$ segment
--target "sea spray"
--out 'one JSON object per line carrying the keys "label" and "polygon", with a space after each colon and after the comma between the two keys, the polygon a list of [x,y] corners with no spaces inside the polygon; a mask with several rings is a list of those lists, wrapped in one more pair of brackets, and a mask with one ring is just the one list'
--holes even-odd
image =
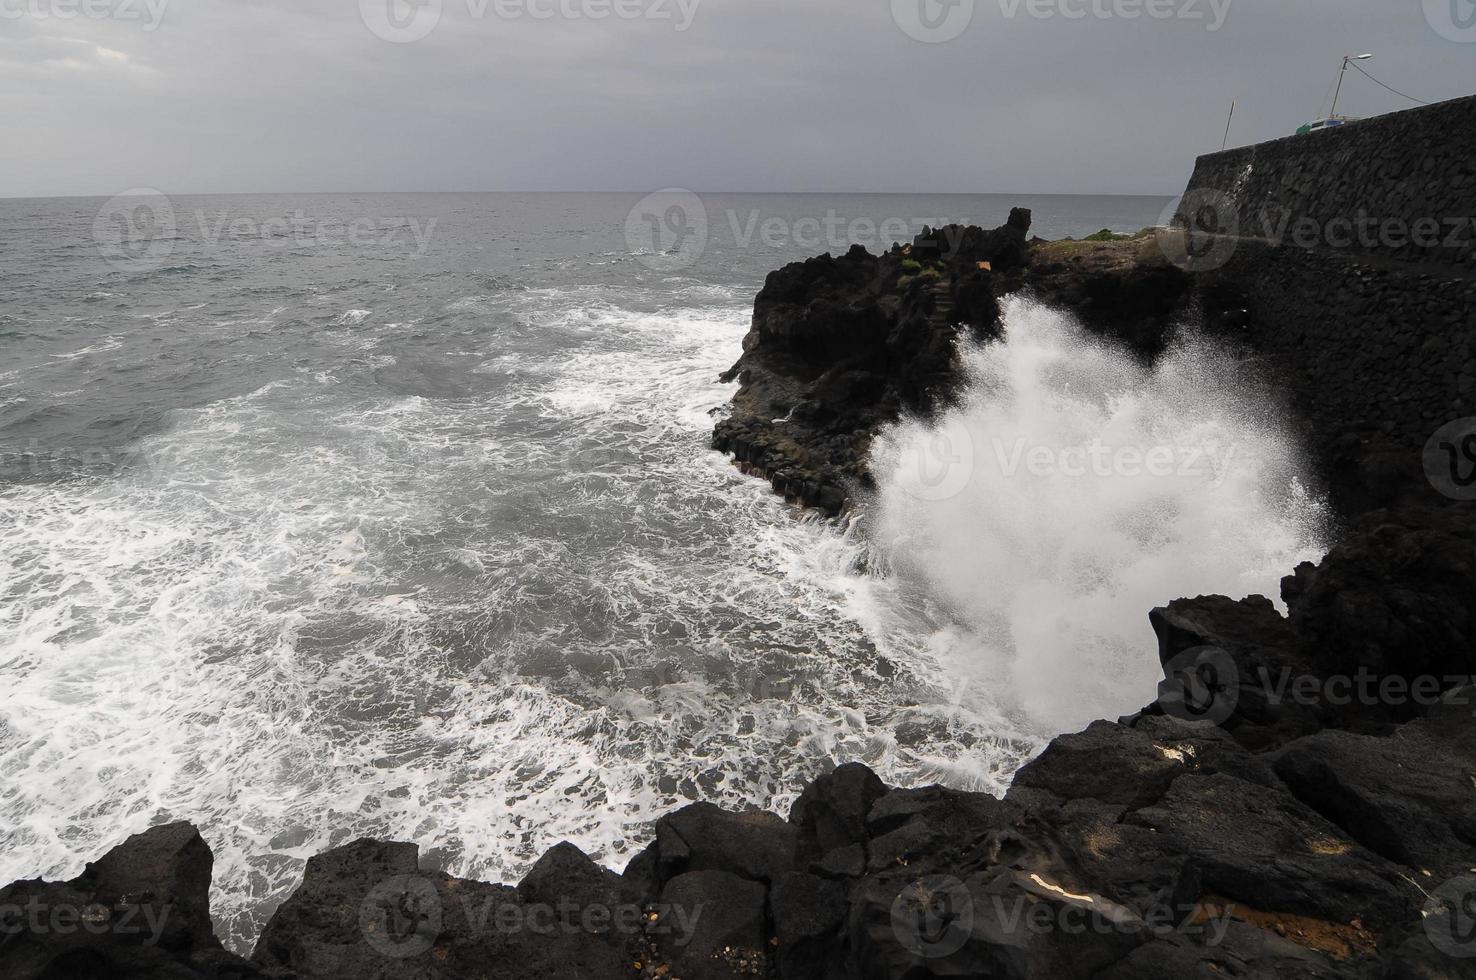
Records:
{"label": "sea spray", "polygon": [[930,422],[906,420],[880,435],[873,452],[878,489],[870,508],[872,545],[903,591],[926,597],[942,666],[955,675],[958,689],[986,689],[1004,711],[1041,734],[1080,729],[1094,719],[1129,713],[1151,700],[1159,672],[1147,611],[1182,595],[1279,595],[1279,579],[1298,563],[1322,555],[1325,506],[1311,490],[1302,453],[1268,387],[1247,373],[1230,353],[1201,338],[1176,343],[1151,369],[1109,342],[1091,338],[1065,313],[1016,297],[1005,304],[1005,340],[964,349],[966,384],[958,403]]}

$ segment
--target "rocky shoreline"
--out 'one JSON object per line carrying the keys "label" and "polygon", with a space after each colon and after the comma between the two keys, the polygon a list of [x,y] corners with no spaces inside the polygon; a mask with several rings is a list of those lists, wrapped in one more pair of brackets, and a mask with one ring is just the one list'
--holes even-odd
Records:
{"label": "rocky shoreline", "polygon": [[[1282,585],[1288,617],[1263,598],[1182,598],[1150,613],[1165,681],[1143,712],[1060,737],[1019,773],[1005,799],[936,787],[891,788],[860,764],[844,765],[809,785],[786,817],[694,804],[658,820],[649,846],[620,874],[599,867],[568,843],[551,849],[516,887],[469,881],[421,868],[414,844],[358,841],[310,859],[301,886],[272,917],[249,959],[224,951],[210,928],[210,847],[188,823],[156,827],[121,844],[68,883],[20,881],[0,890],[0,974],[7,978],[686,978],[1032,978],[1265,977],[1434,978],[1476,976],[1476,618],[1476,530],[1466,508],[1433,494],[1400,449],[1348,432],[1327,440],[1320,461],[1344,520],[1338,544],[1320,564],[1293,569]],[[906,412],[929,413],[953,395],[958,337],[998,338],[1000,296],[1022,290],[1070,309],[1089,327],[1152,359],[1188,311],[1226,337],[1243,331],[1245,312],[1167,258],[1155,237],[1097,245],[1030,242],[1028,212],[1016,210],[998,230],[948,225],[878,257],[856,248],[775,271],[756,300],[753,329],[730,376],[740,387],[713,443],[793,500],[836,515],[869,486],[867,451],[876,428]]]}

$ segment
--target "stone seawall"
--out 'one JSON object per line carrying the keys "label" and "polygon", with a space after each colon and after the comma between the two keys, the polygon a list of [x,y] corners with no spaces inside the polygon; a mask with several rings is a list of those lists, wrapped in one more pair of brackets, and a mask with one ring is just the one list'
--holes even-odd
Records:
{"label": "stone seawall", "polygon": [[1476,273],[1476,237],[1470,226],[1476,215],[1476,100],[1475,96],[1361,121],[1341,127],[1200,156],[1188,185],[1185,202],[1210,209],[1224,234],[1291,241],[1298,234],[1314,248],[1409,263],[1428,263]]}
{"label": "stone seawall", "polygon": [[1476,414],[1476,97],[1350,124],[1345,127],[1200,157],[1176,221],[1190,230],[1182,263],[1194,273],[1209,330],[1243,340],[1291,392],[1311,449],[1321,458],[1345,514],[1412,498],[1441,503],[1425,476],[1423,451],[1441,427]]}

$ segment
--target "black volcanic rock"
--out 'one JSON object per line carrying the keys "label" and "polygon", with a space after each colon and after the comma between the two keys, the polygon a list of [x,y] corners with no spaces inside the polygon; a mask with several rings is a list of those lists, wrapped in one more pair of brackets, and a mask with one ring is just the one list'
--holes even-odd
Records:
{"label": "black volcanic rock", "polygon": [[722,378],[741,382],[727,415],[715,427],[713,445],[791,499],[833,514],[872,482],[866,463],[875,431],[908,413],[927,415],[950,401],[957,382],[957,347],[960,339],[988,340],[1000,336],[1000,296],[1017,291],[1069,308],[1088,328],[1118,338],[1147,358],[1161,353],[1191,295],[1189,276],[1163,259],[1139,261],[1137,242],[1097,246],[1086,243],[1068,258],[1027,242],[1031,212],[1017,207],[1003,226],[990,230],[956,224],[924,229],[911,243],[876,257],[857,245],[838,258],[829,254],[791,264],[771,274],[755,300],[753,326],[743,342],[743,356]]}
{"label": "black volcanic rock", "polygon": [[771,891],[770,904],[777,940],[776,954],[778,972],[783,976],[801,976],[819,978],[844,976],[840,955],[843,928],[849,908],[848,887],[840,882],[802,873],[790,873],[780,880]]}
{"label": "black volcanic rock", "polygon": [[1008,286],[1071,313],[1090,331],[1117,340],[1147,361],[1157,357],[1171,341],[1177,319],[1192,299],[1194,285],[1191,276],[1156,252],[1156,240],[1151,235],[1143,239],[1109,243],[1040,243],[1031,251],[1028,265],[1019,276],[1010,279]]}
{"label": "black volcanic rock", "polygon": [[[797,866],[806,867],[813,862],[824,862],[830,854],[857,846],[867,839],[867,818],[874,804],[887,793],[887,788],[873,772],[860,764],[850,763],[818,778],[806,788],[791,808],[788,821],[798,829]],[[845,857],[838,857],[830,867],[837,869],[845,867]]]}
{"label": "black volcanic rock", "polygon": [[[766,916],[766,888],[760,884],[723,871],[704,870],[684,873],[672,879],[663,889],[659,900],[663,910],[657,924],[670,927],[655,943],[655,950],[671,968],[673,976],[702,980],[725,980],[766,975],[770,948]],[[691,931],[683,923],[696,925]]]}
{"label": "black volcanic rock", "polygon": [[796,830],[775,814],[759,811],[733,813],[701,801],[658,819],[655,828],[655,841],[627,866],[626,877],[637,881],[647,894],[658,892],[673,878],[692,871],[723,871],[751,881],[771,883],[794,868]]}
{"label": "black volcanic rock", "polygon": [[1366,848],[1404,866],[1431,872],[1443,880],[1476,869],[1476,766],[1443,740],[1407,727],[1395,737],[1383,738],[1329,730],[1296,741],[1276,752],[1274,770],[1294,796],[1335,823]]}
{"label": "black volcanic rock", "polygon": [[1408,872],[1355,844],[1345,832],[1290,796],[1283,788],[1262,787],[1222,774],[1204,776],[1187,773],[1176,780],[1158,803],[1131,812],[1124,820],[1153,831],[1163,851],[1185,854],[1199,869],[1205,890],[1251,907],[1301,915],[1344,924],[1359,918],[1380,931],[1417,921],[1421,904],[1419,891],[1403,875]]}
{"label": "black volcanic rock", "polygon": [[[1323,669],[1366,670],[1377,678],[1396,677],[1409,681],[1421,676],[1468,678],[1476,674],[1476,526],[1465,507],[1444,507],[1371,512],[1342,538],[1319,566],[1304,566],[1292,582],[1291,619],[1302,637],[1306,654]],[[1407,718],[1417,713],[1413,709],[1397,713]]]}
{"label": "black volcanic rock", "polygon": [[937,230],[925,229],[912,244],[875,257],[858,245],[839,258],[826,254],[772,272],[755,301],[753,325],[744,342],[744,354],[724,378],[741,382],[729,416],[716,425],[713,445],[770,480],[777,492],[832,513],[838,512],[855,489],[870,482],[865,461],[875,429],[907,412],[928,412],[947,397],[956,366],[956,344],[961,336],[994,336],[999,326],[994,278],[1023,265],[1030,212],[1016,208],[1006,225],[992,231],[954,225]]}
{"label": "black volcanic rock", "polygon": [[416,845],[360,840],[309,859],[302,886],[273,914],[251,958],[268,976],[357,980],[429,980],[440,977],[496,976],[500,978],[627,977],[646,925],[642,909],[619,877],[592,864],[570,845],[560,845],[543,858],[518,888],[466,880],[420,868]]}
{"label": "black volcanic rock", "polygon": [[184,822],[157,826],[125,840],[68,882],[20,881],[0,889],[0,975],[9,980],[241,980],[260,975],[250,963],[225,951],[212,932],[208,898],[214,855],[194,827]]}

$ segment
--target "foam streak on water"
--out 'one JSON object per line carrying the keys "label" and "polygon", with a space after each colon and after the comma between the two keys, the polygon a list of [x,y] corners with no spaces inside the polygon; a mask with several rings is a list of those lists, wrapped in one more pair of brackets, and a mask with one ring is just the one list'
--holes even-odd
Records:
{"label": "foam streak on water", "polygon": [[878,558],[893,568],[896,588],[914,593],[913,607],[927,609],[941,659],[966,682],[992,691],[1001,710],[1031,729],[1048,733],[1079,729],[1094,719],[1129,714],[1151,699],[1159,674],[1147,611],[1181,595],[1279,596],[1279,580],[1301,561],[1321,558],[1325,509],[1307,489],[1303,459],[1270,392],[1223,351],[1201,340],[1183,341],[1149,370],[1120,349],[1089,338],[1067,315],[1017,297],[1005,305],[1006,340],[965,351],[969,380],[961,404],[932,423],[908,422],[886,433],[875,450],[880,489],[871,511]]}

